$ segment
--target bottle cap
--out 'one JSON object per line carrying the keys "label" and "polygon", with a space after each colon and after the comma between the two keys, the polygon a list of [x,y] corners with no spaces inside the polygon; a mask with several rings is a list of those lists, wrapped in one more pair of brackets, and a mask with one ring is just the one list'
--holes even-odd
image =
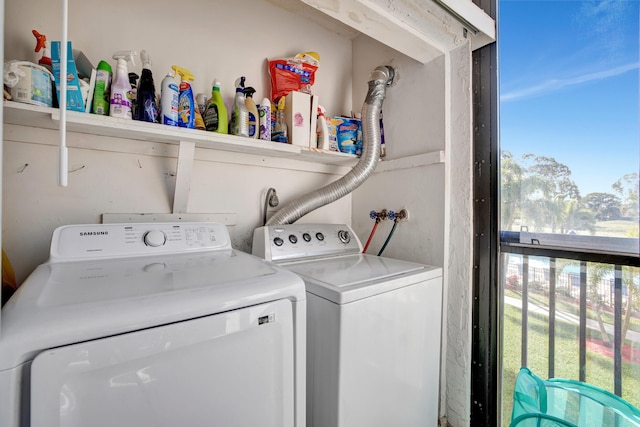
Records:
{"label": "bottle cap", "polygon": [[106,61],[102,60],[98,63],[97,70],[101,70],[106,71],[110,73],[112,73],[112,68],[110,64]]}

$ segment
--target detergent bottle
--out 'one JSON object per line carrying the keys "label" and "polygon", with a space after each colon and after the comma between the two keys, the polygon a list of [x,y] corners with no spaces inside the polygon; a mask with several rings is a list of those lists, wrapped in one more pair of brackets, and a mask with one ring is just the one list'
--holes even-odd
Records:
{"label": "detergent bottle", "polygon": [[103,115],[109,115],[110,86],[111,84],[112,69],[107,61],[101,60],[98,65],[97,69],[93,100],[92,111],[94,114]]}
{"label": "detergent bottle", "polygon": [[256,104],[253,99],[253,94],[257,91],[252,87],[248,87],[243,90],[245,97],[245,105],[248,111],[248,137],[257,139],[259,136],[259,115]]}
{"label": "detergent bottle", "polygon": [[161,116],[160,123],[171,126],[178,126],[178,116],[179,94],[179,86],[175,79],[175,74],[170,72],[166,76],[162,81],[161,92]]}
{"label": "detergent bottle", "polygon": [[134,50],[128,51],[119,51],[114,53],[113,57],[117,62],[115,77],[112,85],[110,99],[110,106],[109,115],[113,117],[125,118],[132,119],[132,102],[131,87],[129,80],[127,65],[127,61],[131,61],[135,66],[134,58],[137,54]]}
{"label": "detergent bottle", "polygon": [[215,80],[212,86],[212,94],[205,111],[204,118],[205,126],[207,131],[211,131],[226,134],[228,133],[228,119],[227,110],[220,91],[221,84],[219,81]]}
{"label": "detergent bottle", "polygon": [[179,87],[180,90],[178,104],[178,126],[186,128],[194,129],[196,116],[195,109],[196,107],[195,100],[191,86],[188,82],[194,80],[194,77],[189,70],[174,65],[172,67],[176,74],[180,76],[181,80]]}
{"label": "detergent bottle", "polygon": [[245,102],[244,88],[245,78],[244,76],[237,79],[235,83],[236,87],[236,91],[232,113],[231,128],[231,134],[240,136],[249,137],[249,114]]}
{"label": "detergent bottle", "polygon": [[156,101],[155,87],[151,70],[151,60],[149,55],[145,49],[140,52],[140,58],[143,64],[143,68],[137,89],[137,108],[135,116],[135,119],[154,123],[158,123],[158,109]]}

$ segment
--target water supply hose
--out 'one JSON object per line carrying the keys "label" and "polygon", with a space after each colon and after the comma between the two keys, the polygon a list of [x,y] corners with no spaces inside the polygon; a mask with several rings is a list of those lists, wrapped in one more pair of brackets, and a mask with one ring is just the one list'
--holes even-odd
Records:
{"label": "water supply hose", "polygon": [[387,88],[394,82],[395,72],[391,66],[379,66],[372,72],[368,86],[368,92],[362,108],[363,148],[361,158],[351,171],[336,181],[290,202],[269,219],[266,225],[281,225],[293,223],[303,216],[312,211],[335,201],[350,193],[362,184],[374,171],[380,156],[380,143],[381,139],[380,124],[380,115]]}
{"label": "water supply hose", "polygon": [[363,249],[362,253],[366,253],[367,250],[370,244],[378,226],[381,220],[380,215],[375,211],[371,211],[370,214],[370,218],[375,219],[374,225],[371,231],[367,241]]}
{"label": "water supply hose", "polygon": [[382,247],[378,253],[377,256],[381,256],[381,255],[386,248],[392,237],[396,229],[398,222],[398,218],[395,218],[393,226],[389,234]]}

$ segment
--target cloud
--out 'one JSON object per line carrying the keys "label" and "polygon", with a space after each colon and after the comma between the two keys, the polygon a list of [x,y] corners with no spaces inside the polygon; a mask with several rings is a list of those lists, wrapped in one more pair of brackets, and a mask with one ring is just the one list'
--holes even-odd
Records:
{"label": "cloud", "polygon": [[640,64],[637,62],[620,66],[615,68],[566,79],[552,79],[533,86],[501,94],[500,98],[501,102],[512,101],[542,95],[560,90],[566,87],[579,85],[590,82],[602,80],[620,75],[640,68]]}

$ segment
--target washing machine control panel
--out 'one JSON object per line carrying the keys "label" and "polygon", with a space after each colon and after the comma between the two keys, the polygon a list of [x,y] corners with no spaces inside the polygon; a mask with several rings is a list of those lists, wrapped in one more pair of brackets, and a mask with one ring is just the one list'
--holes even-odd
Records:
{"label": "washing machine control panel", "polygon": [[266,226],[254,230],[253,247],[253,254],[262,258],[273,261],[287,260],[354,253],[359,253],[363,250],[361,243],[351,228],[344,224],[287,224],[289,225]]}
{"label": "washing machine control panel", "polygon": [[74,225],[60,227],[54,231],[51,244],[50,259],[56,261],[109,258],[158,254],[166,254],[218,250],[231,250],[231,245],[228,230],[224,225],[216,223],[150,223]]}

